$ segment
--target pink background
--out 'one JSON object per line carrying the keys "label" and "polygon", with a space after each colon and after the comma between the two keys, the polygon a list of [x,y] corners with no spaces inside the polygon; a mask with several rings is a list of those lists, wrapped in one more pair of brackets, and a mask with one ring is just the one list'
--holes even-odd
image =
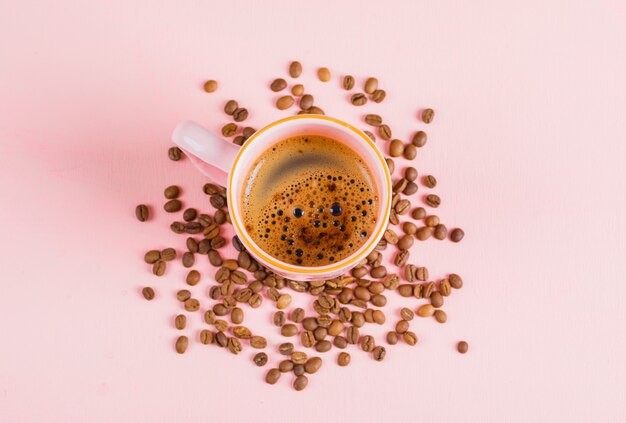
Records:
{"label": "pink background", "polygon": [[[618,422],[626,420],[626,340],[624,336],[626,198],[624,162],[626,155],[626,5],[621,1],[327,2],[177,2],[166,1],[44,2],[0,2],[0,176],[3,200],[0,212],[2,291],[0,298],[0,422],[320,421],[331,416],[334,421]],[[378,76],[388,95],[386,102],[367,108],[381,114],[404,140],[423,125],[414,117],[421,107],[434,107],[437,118],[428,128],[429,142],[414,161],[421,174],[435,174],[443,204],[436,212],[448,226],[462,226],[467,234],[463,243],[438,242],[416,243],[413,261],[427,265],[435,278],[455,271],[464,277],[465,287],[447,299],[448,324],[421,319],[411,325],[420,338],[418,346],[389,348],[386,361],[377,363],[355,349],[350,368],[334,366],[337,349],[325,355],[326,364],[301,394],[292,390],[285,376],[274,388],[263,383],[264,370],[250,364],[250,348],[239,357],[194,342],[184,357],[173,353],[173,317],[180,310],[173,293],[183,286],[184,269],[177,263],[161,280],[153,277],[141,258],[147,248],[173,246],[181,250],[185,241],[168,230],[169,217],[160,212],[163,187],[174,182],[185,187],[184,203],[211,210],[200,188],[204,181],[187,160],[175,164],[166,158],[170,132],[179,120],[194,119],[217,131],[226,121],[220,110],[227,99],[236,98],[252,112],[248,123],[259,127],[285,114],[272,108],[275,97],[266,86],[275,77],[285,75],[288,61],[297,57],[306,68],[302,81],[326,112],[359,125],[363,110],[350,106],[338,85],[339,75]],[[259,313],[247,313],[250,327],[278,342],[268,303]],[[138,224],[132,211],[139,201],[153,205],[156,217],[150,224]],[[334,82],[324,85],[313,78],[316,66],[330,66]],[[211,273],[202,260],[203,282],[192,290],[204,300]],[[220,90],[212,96],[202,92],[201,83],[210,77],[220,81]],[[390,294],[389,324],[397,319],[397,309],[406,302]],[[158,297],[149,304],[138,293],[145,284],[156,287]],[[190,318],[189,336],[195,338],[202,325],[200,313]],[[453,347],[459,339],[468,339],[471,351],[463,357]]]}

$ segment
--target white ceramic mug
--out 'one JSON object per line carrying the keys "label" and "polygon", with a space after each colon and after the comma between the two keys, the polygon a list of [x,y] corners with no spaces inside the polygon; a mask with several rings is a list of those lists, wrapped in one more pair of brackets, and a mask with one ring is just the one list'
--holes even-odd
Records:
{"label": "white ceramic mug", "polygon": [[[298,115],[278,120],[257,131],[241,147],[214,135],[196,123],[184,122],[178,125],[172,135],[173,142],[184,151],[199,170],[214,182],[227,188],[227,197],[230,217],[236,233],[247,250],[260,264],[274,272],[287,278],[302,281],[329,279],[340,275],[354,267],[372,251],[380,240],[387,226],[391,205],[391,178],[383,155],[374,142],[360,130],[335,118],[319,115]],[[323,266],[313,267],[299,266],[281,261],[263,251],[248,234],[244,227],[240,200],[248,172],[260,155],[276,143],[289,137],[306,134],[326,136],[346,144],[361,157],[369,168],[377,185],[379,195],[380,205],[375,227],[367,241],[354,253],[340,261]]]}

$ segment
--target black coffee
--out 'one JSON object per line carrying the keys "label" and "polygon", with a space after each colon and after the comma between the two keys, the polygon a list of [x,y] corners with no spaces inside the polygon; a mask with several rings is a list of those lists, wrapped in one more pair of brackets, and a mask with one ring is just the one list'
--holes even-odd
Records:
{"label": "black coffee", "polygon": [[311,266],[320,266],[340,261],[360,248],[370,235],[375,226],[379,207],[379,197],[371,172],[359,155],[345,145],[331,138],[315,135],[303,135],[282,140],[263,153],[249,171],[242,199],[242,207],[246,230],[259,247],[277,259],[294,265]]}

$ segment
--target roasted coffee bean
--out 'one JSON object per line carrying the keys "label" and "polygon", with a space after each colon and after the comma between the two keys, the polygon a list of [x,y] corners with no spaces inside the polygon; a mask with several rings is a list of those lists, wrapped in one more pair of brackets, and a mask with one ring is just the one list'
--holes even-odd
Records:
{"label": "roasted coffee bean", "polygon": [[300,62],[296,61],[295,61],[290,64],[289,69],[289,73],[292,78],[297,78],[301,75],[302,71],[302,66]]}
{"label": "roasted coffee bean", "polygon": [[193,253],[187,252],[186,251],[183,255],[182,260],[183,266],[187,268],[192,267],[195,261],[195,257]]}
{"label": "roasted coffee bean", "polygon": [[220,194],[216,194],[211,196],[210,197],[210,202],[213,207],[217,209],[220,209],[226,206],[226,202],[225,198],[221,195]]}
{"label": "roasted coffee bean", "polygon": [[408,213],[409,209],[410,209],[411,205],[410,201],[406,199],[401,199],[403,200],[398,201],[394,208],[395,212],[399,215],[403,215],[407,213]]}
{"label": "roasted coffee bean", "polygon": [[308,378],[304,375],[298,375],[294,381],[293,386],[296,391],[301,391],[305,389],[307,387],[308,383]]}
{"label": "roasted coffee bean", "polygon": [[[214,220],[216,225],[220,225],[224,224],[227,220],[227,213],[220,209],[217,209],[214,215]],[[206,231],[205,230],[205,235],[207,235]]]}
{"label": "roasted coffee bean", "polygon": [[434,282],[428,282],[423,284],[422,285],[422,294],[423,298],[430,298],[431,295],[434,291],[435,286]]}
{"label": "roasted coffee bean", "polygon": [[389,332],[388,332],[386,336],[386,340],[389,345],[396,345],[398,341],[398,336],[396,332],[391,331]]}
{"label": "roasted coffee bean", "polygon": [[294,351],[290,354],[291,358],[291,361],[295,364],[304,364],[307,360],[308,358],[306,353],[304,352],[298,351]]}
{"label": "roasted coffee bean", "polygon": [[228,338],[223,332],[219,331],[214,335],[215,342],[217,345],[223,348],[227,346],[228,342]]}
{"label": "roasted coffee bean", "polygon": [[240,252],[244,251],[245,249],[244,245],[241,242],[238,236],[236,234],[232,239],[232,244],[235,249]]}
{"label": "roasted coffee bean", "polygon": [[164,210],[169,213],[177,212],[181,210],[182,206],[182,202],[177,199],[173,199],[168,201],[164,204]]}
{"label": "roasted coffee bean", "polygon": [[429,227],[434,227],[438,225],[440,221],[438,216],[434,215],[430,215],[432,216],[427,216],[424,220],[425,225]]}
{"label": "roasted coffee bean", "polygon": [[201,343],[207,345],[213,343],[213,340],[214,336],[212,332],[206,329],[205,329],[200,332],[199,336],[200,340]]}
{"label": "roasted coffee bean", "polygon": [[241,122],[245,120],[248,116],[248,111],[246,108],[242,108],[240,107],[235,110],[233,114],[233,120],[236,122]]}
{"label": "roasted coffee bean", "polygon": [[158,276],[162,276],[165,272],[166,268],[166,264],[164,261],[160,260],[156,262],[153,265],[152,271],[154,275]]}
{"label": "roasted coffee bean", "polygon": [[435,310],[433,315],[434,315],[435,320],[439,323],[445,323],[447,320],[447,315],[444,310],[438,309],[436,310]]}
{"label": "roasted coffee bean", "polygon": [[[372,315],[373,322],[380,325],[384,324],[386,320],[386,316],[384,314],[381,310],[373,310]],[[380,295],[376,296],[379,297],[383,297]],[[386,304],[386,300],[385,298],[385,302]],[[380,306],[384,306],[384,303],[383,305]]]}
{"label": "roasted coffee bean", "polygon": [[410,264],[405,267],[405,279],[410,282],[413,282],[417,280],[417,276],[416,274],[417,270],[417,266],[413,265],[414,264]]}
{"label": "roasted coffee bean", "polygon": [[307,111],[308,114],[325,115],[325,114],[324,110],[316,106],[311,106]]}
{"label": "roasted coffee bean", "polygon": [[407,250],[411,248],[414,242],[413,238],[409,235],[403,235],[399,240],[397,246],[402,250]]}
{"label": "roasted coffee bean", "polygon": [[325,338],[328,334],[328,329],[325,327],[318,326],[313,332],[315,339],[318,341],[324,340]]}
{"label": "roasted coffee bean", "polygon": [[175,346],[177,353],[182,354],[187,350],[188,346],[188,340],[187,336],[179,336],[176,341]]}
{"label": "roasted coffee bean", "polygon": [[409,324],[408,321],[407,321],[403,319],[403,320],[398,321],[395,327],[395,329],[396,333],[401,334],[405,333],[409,328]]}
{"label": "roasted coffee bean", "polygon": [[179,290],[177,293],[177,299],[182,302],[184,302],[190,298],[191,296],[191,294],[189,290],[183,289],[184,290]]}
{"label": "roasted coffee bean", "polygon": [[251,330],[246,327],[242,326],[235,326],[233,329],[233,333],[237,338],[242,339],[250,339],[252,336]]}
{"label": "roasted coffee bean", "polygon": [[[452,288],[449,279],[444,279],[439,282],[439,287],[438,287],[440,295],[446,297],[450,295],[451,294],[451,290]],[[432,300],[432,295],[431,298]]]}
{"label": "roasted coffee bean", "polygon": [[237,262],[240,268],[247,269],[251,266],[252,259],[249,254],[245,251],[241,251],[238,255]]}
{"label": "roasted coffee bean", "polygon": [[351,360],[351,358],[350,354],[345,352],[341,352],[338,356],[337,362],[339,366],[340,366],[344,367],[349,365]]}
{"label": "roasted coffee bean", "polygon": [[374,322],[373,315],[373,309],[366,309],[364,313],[365,321],[368,323],[372,323]]}
{"label": "roasted coffee bean", "polygon": [[155,298],[155,293],[152,287],[144,287],[142,290],[142,294],[145,299],[149,301],[150,301]]}
{"label": "roasted coffee bean", "polygon": [[270,85],[270,89],[275,92],[282,91],[285,87],[286,89],[287,84],[285,80],[281,78],[276,78]]}
{"label": "roasted coffee bean", "polygon": [[170,225],[170,229],[175,233],[180,234],[185,233],[186,229],[186,225],[182,222],[176,222],[178,221],[174,222]]}
{"label": "roasted coffee bean", "polygon": [[271,384],[271,385],[276,384],[280,377],[281,373],[279,369],[274,368],[269,370],[267,374],[265,379],[266,383]]}
{"label": "roasted coffee bean", "polygon": [[417,170],[413,167],[407,167],[404,174],[404,178],[411,182],[416,180],[418,175],[418,174]]}
{"label": "roasted coffee bean", "polygon": [[421,114],[422,121],[427,124],[431,123],[433,121],[434,117],[434,112],[432,109],[428,108],[426,109],[424,109]]}
{"label": "roasted coffee bean", "polygon": [[386,267],[381,265],[381,266],[374,267],[370,272],[370,276],[373,278],[378,279],[383,278],[387,275],[387,271]]}
{"label": "roasted coffee bean", "polygon": [[364,277],[367,273],[367,268],[363,266],[359,266],[351,270],[352,277],[353,276],[357,278],[361,278]]}
{"label": "roasted coffee bean", "polygon": [[405,307],[403,308],[402,308],[400,313],[403,320],[409,322],[407,321],[411,321],[414,317],[414,314],[412,310],[406,307]]}
{"label": "roasted coffee bean", "polygon": [[181,149],[175,146],[174,147],[170,147],[168,150],[168,156],[170,160],[175,161],[179,161],[184,155],[184,154]]}
{"label": "roasted coffee bean", "polygon": [[293,371],[293,372],[295,376],[299,376],[304,375],[305,372],[303,364],[294,364]]}
{"label": "roasted coffee bean", "polygon": [[400,267],[404,266],[407,262],[409,258],[410,254],[408,250],[400,250],[396,256],[394,260],[394,264],[399,267]]}
{"label": "roasted coffee bean", "polygon": [[431,195],[426,196],[425,200],[426,204],[430,206],[430,207],[437,208],[441,204],[441,200],[439,196],[434,194],[429,194]]}
{"label": "roasted coffee bean", "polygon": [[385,99],[386,95],[386,91],[381,89],[377,89],[372,93],[371,98],[375,103],[380,103]]}
{"label": "roasted coffee bean", "polygon": [[[382,139],[387,141],[391,139],[392,135],[392,132],[389,126],[385,124],[380,124],[378,127],[378,131],[379,135]],[[391,154],[394,158],[393,154]]]}
{"label": "roasted coffee bean", "polygon": [[461,277],[459,275],[455,274],[450,274],[448,277],[449,282],[452,288],[459,289],[461,289],[463,285],[463,281]]}
{"label": "roasted coffee bean", "polygon": [[395,165],[394,161],[390,158],[386,158],[385,160],[390,173],[391,174],[393,174],[395,169]]}
{"label": "roasted coffee bean", "polygon": [[418,190],[418,186],[415,182],[409,181],[406,186],[402,193],[409,196],[415,194]]}
{"label": "roasted coffee bean", "polygon": [[349,344],[357,344],[359,340],[360,334],[358,327],[354,326],[351,326],[347,328],[346,333],[346,337]]}
{"label": "roasted coffee bean", "polygon": [[181,330],[185,328],[186,326],[186,316],[181,314],[180,314],[176,316],[175,321],[175,325],[176,329]]}
{"label": "roasted coffee bean", "polygon": [[311,108],[312,107],[314,102],[314,98],[311,94],[306,94],[301,97],[299,104],[299,107],[303,110],[307,110]]}
{"label": "roasted coffee bean", "polygon": [[[406,187],[408,183],[408,181],[406,179],[402,178],[403,179],[399,179],[393,186],[393,192],[396,193],[402,192]],[[395,206],[397,203],[396,201],[396,204],[392,205],[395,207]],[[398,198],[400,197],[395,197]]]}
{"label": "roasted coffee bean", "polygon": [[214,224],[211,224],[203,230],[203,234],[206,239],[210,240],[218,236],[220,232],[220,227]]}
{"label": "roasted coffee bean", "polygon": [[364,94],[360,93],[356,93],[351,96],[351,103],[356,106],[361,106],[367,103],[367,99]]}
{"label": "roasted coffee bean", "polygon": [[301,84],[297,84],[292,87],[291,92],[294,96],[299,97],[303,95],[304,93],[304,86]]}
{"label": "roasted coffee bean", "polygon": [[190,222],[197,218],[197,210],[193,208],[187,208],[183,213],[183,220],[187,221],[185,222]]}
{"label": "roasted coffee bean", "polygon": [[410,284],[403,284],[398,286],[398,293],[403,297],[409,297],[413,296],[413,292],[414,286]]}
{"label": "roasted coffee bean", "polygon": [[346,338],[342,336],[336,336],[333,340],[333,345],[338,348],[343,349],[347,347],[348,343]]}
{"label": "roasted coffee bean", "polygon": [[450,233],[450,239],[451,241],[456,243],[460,242],[463,238],[464,236],[464,232],[463,230],[459,228],[454,228]]}
{"label": "roasted coffee bean", "polygon": [[331,73],[329,69],[325,67],[318,68],[317,75],[320,81],[324,82],[328,82],[331,78]]}
{"label": "roasted coffee bean", "polygon": [[315,343],[316,341],[314,335],[312,331],[307,330],[301,333],[301,342],[303,346],[307,348],[311,348]]}
{"label": "roasted coffee bean", "polygon": [[243,322],[244,318],[244,313],[242,309],[238,307],[234,307],[236,308],[233,308],[230,315],[231,321],[234,324],[240,324]]}
{"label": "roasted coffee bean", "polygon": [[346,75],[343,79],[343,88],[346,90],[350,90],[354,87],[355,83],[355,81],[354,77],[350,75]]}
{"label": "roasted coffee bean", "polygon": [[241,135],[237,135],[239,136],[234,137],[232,143],[233,141],[233,144],[241,146],[245,141],[244,137]]}
{"label": "roasted coffee bean", "polygon": [[422,298],[423,298],[422,290],[423,286],[421,285],[415,285],[414,290],[414,297],[419,299]]}
{"label": "roasted coffee bean", "polygon": [[384,279],[383,284],[386,289],[393,290],[397,289],[399,285],[400,279],[399,281],[399,276],[396,274],[390,274]]}
{"label": "roasted coffee bean", "polygon": [[320,353],[329,351],[332,347],[332,345],[330,341],[326,340],[321,340],[316,343],[315,347],[317,352],[321,352]]}
{"label": "roasted coffee bean", "polygon": [[426,210],[422,207],[417,207],[412,211],[411,215],[413,219],[419,220],[423,219],[426,215]]}
{"label": "roasted coffee bean", "polygon": [[300,323],[304,320],[305,316],[305,311],[301,308],[294,308],[289,315],[290,320],[296,323]]}
{"label": "roasted coffee bean", "polygon": [[274,313],[273,318],[273,322],[275,326],[280,327],[284,325],[286,321],[285,312],[281,311],[278,311]]}
{"label": "roasted coffee bean", "polygon": [[469,347],[467,342],[465,341],[459,341],[457,345],[457,351],[462,354],[468,353],[467,352]]}
{"label": "roasted coffee bean", "polygon": [[428,269],[425,267],[416,267],[415,272],[416,281],[417,280],[421,281],[425,281],[428,279],[429,275]]}
{"label": "roasted coffee bean", "polygon": [[216,91],[218,87],[218,85],[217,81],[213,80],[209,80],[205,82],[203,86],[205,92],[210,93],[212,93]]}
{"label": "roasted coffee bean", "polygon": [[254,362],[256,366],[261,367],[267,364],[268,360],[268,358],[267,354],[263,352],[258,352],[253,358],[253,362]]}
{"label": "roasted coffee bean", "polygon": [[188,251],[192,253],[198,253],[199,249],[199,245],[197,241],[192,237],[188,237],[186,240],[186,246]]}
{"label": "roasted coffee bean", "polygon": [[391,229],[387,229],[384,233],[383,238],[389,243],[395,245],[398,241],[398,237],[396,233]]}
{"label": "roasted coffee bean", "polygon": [[427,240],[432,234],[432,229],[426,226],[419,228],[416,233],[416,238],[421,241]]}
{"label": "roasted coffee bean", "polygon": [[378,88],[378,81],[375,77],[371,77],[367,79],[365,83],[364,88],[365,93],[369,94],[373,94]]}
{"label": "roasted coffee bean", "polygon": [[135,215],[137,219],[141,222],[146,222],[149,218],[149,210],[147,206],[143,204],[141,204],[135,207]]}
{"label": "roasted coffee bean", "polygon": [[344,328],[344,324],[339,320],[334,320],[331,324],[328,329],[328,334],[332,336],[337,336],[342,333]]}
{"label": "roasted coffee bean", "polygon": [[404,148],[403,154],[406,159],[411,160],[415,159],[416,155],[417,155],[417,151],[416,147],[412,144],[407,144]]}
{"label": "roasted coffee bean", "polygon": [[166,248],[161,251],[160,256],[161,254],[161,259],[165,261],[171,261],[175,259],[177,255],[176,250],[172,248]]}
{"label": "roasted coffee bean", "polygon": [[423,184],[429,188],[433,188],[436,187],[437,183],[437,182],[434,176],[430,175],[428,175],[423,178]]}
{"label": "roasted coffee bean", "polygon": [[192,221],[194,222],[190,222],[185,225],[185,232],[189,234],[197,234],[202,232],[203,230],[202,226],[198,222]]}
{"label": "roasted coffee bean", "polygon": [[377,307],[384,307],[387,303],[387,299],[384,295],[380,294],[376,294],[374,295],[373,295],[370,301],[372,305],[376,306]]}
{"label": "roasted coffee bean", "polygon": [[144,261],[149,264],[153,264],[159,260],[161,259],[160,251],[156,250],[151,250],[147,252],[146,252],[144,256]]}
{"label": "roasted coffee bean", "polygon": [[362,131],[374,142],[376,141],[376,139],[373,133],[367,130]]}
{"label": "roasted coffee bean", "polygon": [[187,274],[186,279],[186,283],[191,286],[195,285],[200,281],[201,277],[200,273],[196,270],[192,270]]}
{"label": "roasted coffee bean", "polygon": [[424,304],[417,309],[417,313],[416,314],[421,317],[429,317],[433,315],[435,310],[435,309],[432,304]]}
{"label": "roasted coffee bean", "polygon": [[447,227],[443,224],[439,224],[435,227],[434,232],[434,237],[439,240],[443,240],[446,238],[447,234]]}
{"label": "roasted coffee bean", "polygon": [[412,144],[419,148],[423,147],[426,143],[427,139],[427,135],[424,131],[419,131],[414,134],[414,135],[412,139]]}
{"label": "roasted coffee bean", "polygon": [[434,291],[430,296],[430,300],[432,305],[436,308],[440,308],[444,303],[443,297],[441,293]]}
{"label": "roasted coffee bean", "polygon": [[402,228],[406,235],[413,235],[415,234],[417,230],[417,226],[414,223],[410,222],[406,221],[408,222],[404,222]]}
{"label": "roasted coffee bean", "polygon": [[186,311],[193,312],[197,311],[200,307],[200,304],[198,300],[194,298],[188,298],[184,303],[184,307]]}
{"label": "roasted coffee bean", "polygon": [[403,339],[408,345],[413,346],[417,344],[418,340],[416,334],[410,331],[408,331],[403,334],[402,335]]}
{"label": "roasted coffee bean", "polygon": [[288,372],[293,371],[294,365],[294,363],[290,360],[282,360],[279,364],[278,368],[282,374]]}
{"label": "roasted coffee bean", "polygon": [[276,307],[279,309],[284,309],[288,307],[291,303],[292,299],[290,295],[288,294],[281,294],[276,301]]}
{"label": "roasted coffee bean", "polygon": [[366,335],[362,338],[361,343],[361,347],[363,351],[367,352],[371,352],[374,350],[375,346],[375,341],[373,337],[369,335]]}
{"label": "roasted coffee bean", "polygon": [[313,331],[314,330],[318,327],[318,324],[316,319],[312,317],[307,317],[303,320],[302,324],[305,330]]}
{"label": "roasted coffee bean", "polygon": [[404,149],[404,145],[402,141],[398,139],[393,139],[389,145],[389,155],[392,157],[399,157],[403,155]]}
{"label": "roasted coffee bean", "polygon": [[318,357],[313,357],[309,359],[308,359],[304,365],[305,367],[305,372],[310,374],[314,374],[315,373],[321,368],[322,364],[322,359]]}
{"label": "roasted coffee bean", "polygon": [[211,264],[212,265],[218,267],[216,266],[221,266],[223,263],[221,256],[218,251],[214,250],[210,250],[208,253],[208,257]]}
{"label": "roasted coffee bean", "polygon": [[298,330],[295,324],[286,324],[282,326],[281,330],[281,334],[286,337],[289,337],[294,336],[297,334]]}
{"label": "roasted coffee bean", "polygon": [[279,345],[279,350],[280,354],[285,355],[291,355],[294,349],[294,345],[290,342],[286,342]]}
{"label": "roasted coffee bean", "polygon": [[293,105],[295,101],[293,97],[289,95],[285,95],[277,99],[276,103],[276,107],[280,110],[285,110],[289,108]]}
{"label": "roasted coffee bean", "polygon": [[234,135],[237,131],[238,130],[238,126],[234,123],[233,124],[232,122],[227,124],[222,127],[221,132],[224,137],[230,137]]}
{"label": "roasted coffee bean", "polygon": [[367,288],[373,294],[380,294],[384,292],[385,288],[383,284],[383,283],[375,281],[374,281],[370,283],[369,284]]}
{"label": "roasted coffee bean", "polygon": [[214,323],[214,327],[219,331],[221,332],[225,332],[228,328],[228,326],[229,326],[227,321],[219,319],[216,319]]}
{"label": "roasted coffee bean", "polygon": [[373,358],[377,361],[383,361],[386,355],[386,350],[385,348],[381,346],[377,346],[377,348],[376,346],[372,352],[373,356]]}
{"label": "roasted coffee bean", "polygon": [[211,248],[214,249],[219,249],[225,246],[226,242],[225,238],[221,237],[222,236],[217,236],[210,241]]}
{"label": "roasted coffee bean", "polygon": [[382,125],[382,119],[380,115],[374,114],[367,114],[364,119],[366,123],[367,123],[372,126],[378,127],[378,126]]}

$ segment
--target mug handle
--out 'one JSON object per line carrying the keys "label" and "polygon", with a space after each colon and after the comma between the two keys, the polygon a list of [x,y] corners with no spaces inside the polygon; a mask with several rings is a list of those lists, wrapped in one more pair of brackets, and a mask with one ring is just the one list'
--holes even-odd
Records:
{"label": "mug handle", "polygon": [[187,154],[192,163],[206,176],[212,181],[224,187],[228,186],[228,175],[233,166],[240,147],[215,135],[197,123],[190,121],[186,121],[177,125],[172,134],[172,141]]}

